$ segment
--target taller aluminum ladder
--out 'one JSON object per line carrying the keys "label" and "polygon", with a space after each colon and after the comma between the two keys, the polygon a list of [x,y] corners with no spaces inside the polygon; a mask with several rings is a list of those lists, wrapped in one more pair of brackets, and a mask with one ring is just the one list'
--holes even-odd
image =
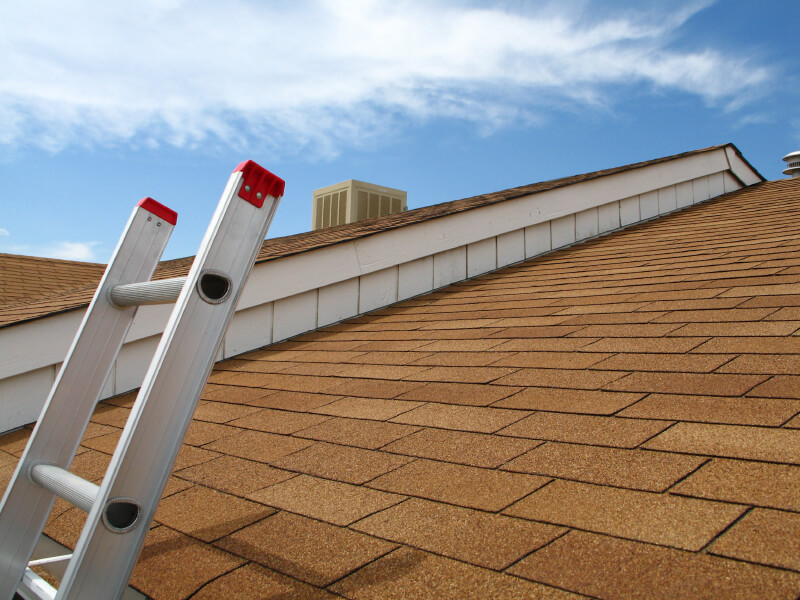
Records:
{"label": "taller aluminum ladder", "polygon": [[[12,599],[16,591],[26,599],[110,600],[122,597],[172,467],[245,282],[285,188],[282,180],[250,160],[239,165],[231,175],[188,276],[151,282],[150,280],[177,219],[177,213],[149,198],[138,202],[74,339],[0,507],[0,600]],[[100,487],[67,471],[72,462],[100,394],[139,305],[176,302],[104,478]],[[57,592],[32,571],[28,564],[57,495],[89,514],[77,544],[69,562]]]}

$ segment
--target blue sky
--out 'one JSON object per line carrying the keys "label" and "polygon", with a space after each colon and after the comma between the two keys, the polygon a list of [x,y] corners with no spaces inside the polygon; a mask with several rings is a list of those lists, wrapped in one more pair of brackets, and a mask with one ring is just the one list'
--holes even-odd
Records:
{"label": "blue sky", "polygon": [[733,141],[767,179],[782,178],[782,155],[800,148],[800,74],[796,28],[800,18],[800,2],[784,0],[654,1],[456,1],[299,0],[294,2],[146,0],[112,2],[27,0],[0,4],[0,252],[106,262],[134,204],[149,195],[179,212],[178,225],[163,258],[194,255],[231,169],[250,157],[286,180],[286,194],[268,235],[275,237],[309,230],[312,190],[351,178],[407,190],[411,208]]}

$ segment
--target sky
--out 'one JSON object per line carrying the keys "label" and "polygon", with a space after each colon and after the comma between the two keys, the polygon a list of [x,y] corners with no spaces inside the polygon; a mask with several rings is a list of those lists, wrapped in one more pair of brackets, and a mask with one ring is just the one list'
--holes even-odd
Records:
{"label": "sky", "polygon": [[106,263],[136,202],[147,195],[179,212],[178,222],[163,259],[194,255],[232,169],[249,158],[286,180],[286,192],[267,237],[290,235],[310,230],[312,190],[352,178],[407,191],[409,209],[730,142],[768,179],[782,178],[783,156],[800,148],[800,45],[796,34],[800,5],[796,0],[608,0],[511,1],[299,0],[287,2],[248,0],[0,1],[0,252]]}

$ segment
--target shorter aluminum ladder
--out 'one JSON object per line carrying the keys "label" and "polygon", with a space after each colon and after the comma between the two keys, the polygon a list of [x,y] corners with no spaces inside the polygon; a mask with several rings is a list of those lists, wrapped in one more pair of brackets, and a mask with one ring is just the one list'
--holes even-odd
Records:
{"label": "shorter aluminum ladder", "polygon": [[[136,206],[69,350],[0,507],[0,600],[11,600],[16,591],[26,599],[114,600],[123,594],[195,408],[248,275],[257,256],[284,189],[284,181],[250,160],[237,166],[231,176],[187,277],[150,281],[176,221],[177,213],[147,197]],[[100,487],[68,472],[101,392],[139,305],[176,302]],[[73,555],[49,560],[70,560],[57,592],[30,569],[29,561],[57,496],[89,513]]]}

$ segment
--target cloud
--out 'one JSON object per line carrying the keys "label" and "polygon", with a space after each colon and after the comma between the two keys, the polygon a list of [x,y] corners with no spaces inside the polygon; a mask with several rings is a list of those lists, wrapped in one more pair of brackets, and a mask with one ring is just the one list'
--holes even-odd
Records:
{"label": "cloud", "polygon": [[402,129],[408,121],[444,118],[470,122],[485,133],[516,123],[540,122],[555,110],[605,109],[631,85],[692,94],[706,103],[736,109],[774,76],[767,68],[751,62],[744,54],[721,53],[705,47],[675,49],[673,38],[687,20],[710,3],[669,3],[638,13],[620,9],[604,10],[586,2],[511,9],[509,3],[487,6],[475,3],[359,0],[300,0],[290,3],[262,3],[251,0],[232,0],[226,3],[173,1],[105,2],[86,0],[66,4],[32,0],[7,5],[0,27],[0,123],[0,145],[11,147],[30,145],[55,152],[70,146],[129,144],[191,148],[208,143],[334,156],[342,146],[363,147]]}
{"label": "cloud", "polygon": [[8,236],[9,234],[8,230],[4,228],[0,228],[0,236]]}
{"label": "cloud", "polygon": [[27,244],[13,244],[0,248],[0,252],[60,259],[65,260],[69,260],[91,262],[98,262],[100,259],[97,254],[97,250],[102,244],[97,241],[82,242],[60,241],[45,244],[38,246]]}

